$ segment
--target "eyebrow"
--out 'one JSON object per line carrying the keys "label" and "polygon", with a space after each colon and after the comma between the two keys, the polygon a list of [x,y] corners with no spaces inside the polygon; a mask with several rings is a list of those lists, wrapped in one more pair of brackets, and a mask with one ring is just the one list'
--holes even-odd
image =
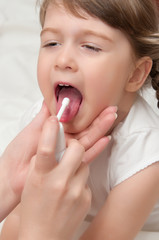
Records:
{"label": "eyebrow", "polygon": [[[102,34],[102,33],[91,30],[84,30],[84,33],[83,31],[82,35],[87,36],[91,35],[96,37],[101,38],[108,41],[113,42],[113,40],[104,34]],[[45,32],[49,32],[56,33],[56,34],[60,32],[57,30],[58,29],[47,27],[49,28],[44,28],[41,32],[40,36],[42,36]]]}
{"label": "eyebrow", "polygon": [[95,31],[91,30],[86,30],[85,32],[84,30],[84,35],[88,36],[87,35],[89,36],[90,35],[100,38],[101,38],[108,41],[113,42],[113,40],[109,37],[107,35],[103,34],[100,32]]}
{"label": "eyebrow", "polygon": [[58,30],[53,28],[51,28],[47,27],[49,28],[45,28],[41,31],[40,36],[41,36],[46,32],[58,33]]}

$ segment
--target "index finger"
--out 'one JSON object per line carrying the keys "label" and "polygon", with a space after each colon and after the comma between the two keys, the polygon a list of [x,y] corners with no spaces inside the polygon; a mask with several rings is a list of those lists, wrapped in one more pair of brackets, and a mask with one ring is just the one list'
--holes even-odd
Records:
{"label": "index finger", "polygon": [[101,138],[106,135],[106,134],[111,128],[113,124],[117,117],[116,110],[117,112],[117,107],[111,107],[111,111],[110,109],[105,109],[93,122],[90,126],[82,135],[81,137],[79,134],[79,141],[85,148],[85,150],[87,150],[91,147]]}

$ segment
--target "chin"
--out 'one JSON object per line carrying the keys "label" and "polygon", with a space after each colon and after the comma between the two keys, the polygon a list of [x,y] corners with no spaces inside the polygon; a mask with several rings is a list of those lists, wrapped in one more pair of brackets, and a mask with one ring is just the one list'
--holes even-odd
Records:
{"label": "chin", "polygon": [[77,134],[81,132],[83,130],[80,128],[78,128],[69,124],[63,124],[65,133],[72,134]]}
{"label": "chin", "polygon": [[75,121],[73,121],[69,123],[63,123],[64,129],[66,133],[71,134],[77,134],[81,132],[87,128],[87,125],[79,124]]}

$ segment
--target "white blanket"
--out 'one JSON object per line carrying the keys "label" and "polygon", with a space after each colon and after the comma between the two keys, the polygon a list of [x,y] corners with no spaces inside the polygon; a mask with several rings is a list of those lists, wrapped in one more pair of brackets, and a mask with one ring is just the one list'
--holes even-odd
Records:
{"label": "white blanket", "polygon": [[[33,103],[41,97],[41,94],[38,87],[36,77],[37,56],[38,57],[40,26],[38,16],[38,11],[35,7],[36,0],[0,0],[0,152],[2,152],[19,130],[19,121],[24,112],[31,107]],[[159,240],[159,233],[151,233],[141,232],[136,239],[139,240]],[[152,92],[145,97],[154,105],[156,104]]]}

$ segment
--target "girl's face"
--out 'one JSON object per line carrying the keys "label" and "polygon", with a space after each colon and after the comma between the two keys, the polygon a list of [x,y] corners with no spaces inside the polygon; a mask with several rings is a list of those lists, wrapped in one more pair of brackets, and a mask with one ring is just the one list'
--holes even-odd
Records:
{"label": "girl's face", "polygon": [[132,93],[130,93],[125,89],[133,70],[132,48],[125,35],[120,31],[109,26],[98,19],[87,15],[85,19],[76,17],[68,12],[62,7],[57,7],[50,5],[47,11],[44,26],[41,35],[41,45],[38,64],[38,82],[43,95],[51,114],[56,114],[60,106],[62,99],[66,96],[70,97],[71,102],[62,120],[64,123],[65,131],[69,133],[76,133],[81,131],[88,127],[93,120],[108,106],[113,105],[117,105],[120,112],[127,114],[129,107]]}

